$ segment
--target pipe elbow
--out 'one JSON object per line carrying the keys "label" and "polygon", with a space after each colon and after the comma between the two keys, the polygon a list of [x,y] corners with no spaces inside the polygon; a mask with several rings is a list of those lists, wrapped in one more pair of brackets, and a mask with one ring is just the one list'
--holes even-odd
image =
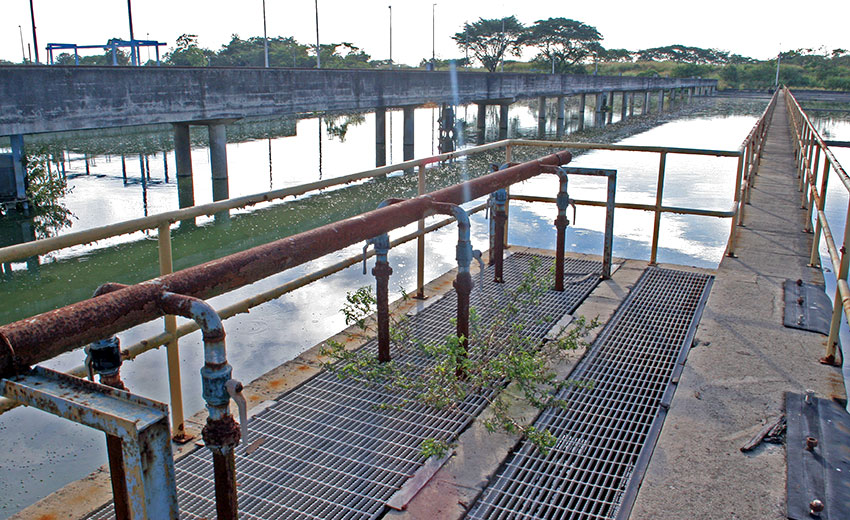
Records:
{"label": "pipe elbow", "polygon": [[177,315],[191,319],[197,323],[202,330],[204,342],[223,341],[225,333],[222,321],[218,314],[212,306],[201,299],[165,291],[160,295],[159,305],[163,313]]}

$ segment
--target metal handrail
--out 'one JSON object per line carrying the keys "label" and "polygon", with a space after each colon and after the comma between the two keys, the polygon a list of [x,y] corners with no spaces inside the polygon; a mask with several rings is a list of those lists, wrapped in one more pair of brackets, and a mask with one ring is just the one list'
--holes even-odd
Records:
{"label": "metal handrail", "polygon": [[[819,251],[821,234],[826,244],[832,269],[836,276],[836,290],[833,300],[833,311],[825,354],[821,361],[826,364],[835,364],[842,313],[847,321],[850,316],[850,285],[848,285],[848,266],[850,259],[846,253],[850,240],[850,203],[845,218],[845,227],[842,247],[838,249],[825,212],[828,181],[831,173],[836,175],[850,193],[850,178],[820,135],[790,90],[786,89],[786,109],[791,120],[791,130],[794,143],[797,174],[800,180],[801,205],[808,210],[806,224],[808,232],[813,217],[816,219],[810,261],[811,266],[820,266]],[[820,178],[820,187],[818,187],[818,173],[821,169]]]}
{"label": "metal handrail", "polygon": [[[505,148],[507,161],[511,161],[512,149],[517,146],[584,149],[658,153],[663,158],[660,165],[657,204],[651,205],[623,202],[617,203],[616,207],[656,212],[656,221],[652,241],[651,262],[655,263],[657,255],[660,216],[664,213],[733,218],[733,232],[741,206],[738,204],[745,147],[737,151],[669,147],[542,141],[509,139],[448,153],[409,161],[326,180],[268,192],[246,196],[169,212],[38,241],[0,248],[0,261],[7,262],[129,233],[158,228],[161,275],[171,274],[170,226],[175,222],[294,196],[329,187],[347,184],[417,167],[419,179],[419,195],[424,194],[426,166],[435,163],[494,149]],[[697,155],[739,158],[735,195],[736,204],[728,211],[662,206],[660,202],[664,187],[665,158],[667,154]],[[168,364],[173,430],[176,435],[182,434],[184,421],[179,379],[179,359],[177,355],[177,339],[197,330],[194,324],[188,323],[178,327],[174,317],[165,316],[165,332],[130,346],[122,350],[122,359],[132,359],[145,352],[166,345],[168,349]],[[226,319],[339,271],[357,262],[361,256],[346,259],[262,293],[232,304],[219,310],[220,317]],[[419,230],[392,241],[394,246],[417,238],[419,244],[417,257],[417,293],[422,292],[424,285],[424,235],[452,223],[450,218],[425,227],[423,219],[419,221]],[[512,196],[517,200],[533,202],[555,202],[544,197]],[[17,403],[0,397],[0,414],[14,407]],[[603,201],[577,200],[576,204],[590,206],[605,206]],[[69,372],[75,375],[85,375],[84,367],[77,367]],[[751,140],[762,121],[760,120],[746,138]],[[728,251],[733,251],[734,231],[730,236]],[[485,205],[479,205],[469,212],[484,210]]]}

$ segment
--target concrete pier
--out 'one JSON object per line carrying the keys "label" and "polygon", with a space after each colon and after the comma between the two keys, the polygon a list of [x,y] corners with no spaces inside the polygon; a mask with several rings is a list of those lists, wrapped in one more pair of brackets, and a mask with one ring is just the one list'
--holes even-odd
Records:
{"label": "concrete pier", "polygon": [[538,121],[538,137],[542,138],[545,134],[546,120],[546,98],[542,96],[538,98],[538,113],[537,117]]}
{"label": "concrete pier", "polygon": [[212,123],[208,125],[209,145],[210,161],[212,176],[213,179],[228,179],[228,171],[226,145],[226,128],[224,124],[220,123]]}
{"label": "concrete pier", "polygon": [[628,104],[628,93],[626,92],[622,92],[621,115],[621,121],[625,120],[627,116]]}
{"label": "concrete pier", "polygon": [[650,93],[647,89],[647,91],[644,91],[644,97],[642,110],[641,115],[645,115],[650,113]]}
{"label": "concrete pier", "polygon": [[477,144],[483,144],[485,140],[486,134],[486,119],[487,105],[484,103],[477,103],[477,118],[476,122],[477,128]]}
{"label": "concrete pier", "polygon": [[405,106],[403,109],[403,160],[406,161],[414,159],[414,132],[415,128],[414,119],[415,106]]}
{"label": "concrete pier", "polygon": [[376,167],[386,166],[386,108],[378,108],[375,112],[375,134],[376,156],[375,163]]}
{"label": "concrete pier", "polygon": [[586,98],[586,94],[583,93],[579,95],[579,106],[578,117],[579,117],[577,130],[581,132],[584,128],[585,124]]}
{"label": "concrete pier", "polygon": [[26,191],[26,176],[24,136],[20,134],[16,134],[9,137],[12,151],[12,164],[14,172],[16,196],[18,200],[24,200],[27,198]]}
{"label": "concrete pier", "polygon": [[664,110],[664,97],[665,93],[664,90],[660,90],[658,94],[658,112],[659,114],[663,112]]}
{"label": "concrete pier", "polygon": [[173,131],[175,154],[175,159],[177,174],[178,177],[192,177],[192,171],[191,147],[190,136],[190,128],[187,123],[173,124]]}
{"label": "concrete pier", "polygon": [[500,103],[499,120],[499,139],[502,140],[507,138],[508,134],[508,125],[509,109],[510,103]]}

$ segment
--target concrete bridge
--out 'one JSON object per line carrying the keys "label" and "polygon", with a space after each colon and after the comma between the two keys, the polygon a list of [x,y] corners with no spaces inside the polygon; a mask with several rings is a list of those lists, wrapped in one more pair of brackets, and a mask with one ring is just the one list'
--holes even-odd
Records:
{"label": "concrete bridge", "polygon": [[[479,106],[478,124],[482,134],[486,105],[500,105],[500,135],[506,136],[508,105],[521,98],[558,98],[558,120],[564,119],[564,96],[579,95],[582,115],[587,94],[596,95],[596,109],[604,114],[615,93],[621,93],[624,119],[629,104],[633,115],[635,95],[642,93],[646,107],[652,92],[659,96],[658,110],[663,110],[665,95],[687,97],[713,94],[717,80],[682,78],[615,77],[605,76],[462,72],[455,73],[412,70],[341,70],[232,68],[44,67],[0,66],[0,136],[10,136],[20,199],[23,195],[23,168],[19,159],[23,156],[24,134],[168,123],[173,124],[178,176],[191,176],[192,170],[189,148],[189,125],[208,125],[213,179],[227,179],[226,124],[241,118],[257,116],[291,116],[312,112],[376,111],[376,167],[386,164],[386,109],[401,108],[404,112],[404,160],[413,159],[413,108],[428,103],[442,104],[450,112],[453,105],[475,103]],[[454,121],[453,113],[444,113],[443,121]]]}

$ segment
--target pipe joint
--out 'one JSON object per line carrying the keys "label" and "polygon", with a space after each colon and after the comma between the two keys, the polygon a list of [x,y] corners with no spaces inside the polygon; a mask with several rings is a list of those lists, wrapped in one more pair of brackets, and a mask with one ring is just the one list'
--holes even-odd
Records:
{"label": "pipe joint", "polygon": [[224,417],[216,419],[209,418],[206,424],[202,430],[202,437],[205,444],[214,454],[228,455],[232,453],[235,446],[237,446],[241,437],[240,427],[230,414]]}
{"label": "pipe joint", "polygon": [[87,356],[87,366],[89,366],[92,374],[97,374],[108,377],[117,375],[120,371],[122,363],[120,344],[120,340],[116,335],[111,337],[93,342],[87,346],[86,350]]}

